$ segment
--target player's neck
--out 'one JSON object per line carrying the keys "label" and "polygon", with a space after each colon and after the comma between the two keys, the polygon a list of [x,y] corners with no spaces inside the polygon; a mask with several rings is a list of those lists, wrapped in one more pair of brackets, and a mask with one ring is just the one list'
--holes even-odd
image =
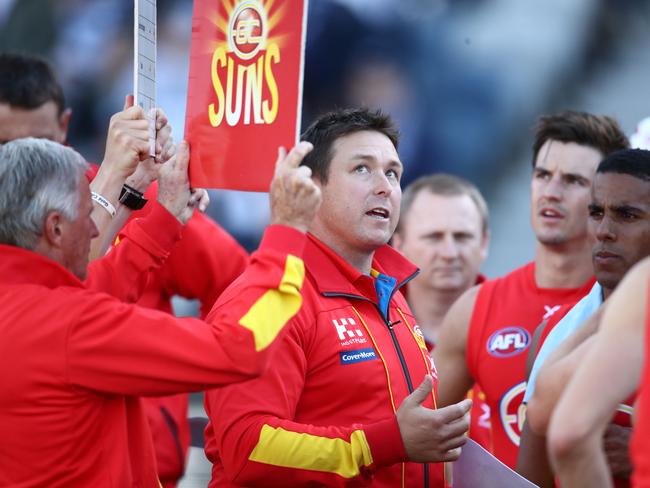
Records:
{"label": "player's neck", "polygon": [[366,275],[370,275],[374,253],[360,253],[348,250],[344,248],[333,248],[335,252],[354,268],[361,273]]}
{"label": "player's neck", "polygon": [[561,247],[545,245],[537,242],[535,258],[535,278],[537,286],[541,288],[576,288],[582,286],[593,274],[593,268],[591,258],[591,252],[592,244],[586,240],[574,245],[567,244]]}
{"label": "player's neck", "polygon": [[334,239],[330,239],[328,235],[320,233],[315,229],[310,229],[311,233],[322,242],[331,249],[350,265],[358,271],[363,274],[369,275],[371,270],[374,251],[361,251],[353,249]]}
{"label": "player's neck", "polygon": [[415,286],[415,282],[411,282],[408,286],[408,291],[407,300],[419,326],[428,340],[436,342],[440,326],[448,310],[455,301],[462,293],[456,290],[447,292],[438,290],[431,290],[431,288]]}

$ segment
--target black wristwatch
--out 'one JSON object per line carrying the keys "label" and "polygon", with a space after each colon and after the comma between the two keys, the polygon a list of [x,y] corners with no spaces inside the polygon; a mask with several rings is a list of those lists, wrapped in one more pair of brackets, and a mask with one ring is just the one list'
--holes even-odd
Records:
{"label": "black wristwatch", "polygon": [[139,191],[124,183],[120,193],[119,202],[127,207],[132,210],[138,210],[143,208],[147,202],[142,193]]}

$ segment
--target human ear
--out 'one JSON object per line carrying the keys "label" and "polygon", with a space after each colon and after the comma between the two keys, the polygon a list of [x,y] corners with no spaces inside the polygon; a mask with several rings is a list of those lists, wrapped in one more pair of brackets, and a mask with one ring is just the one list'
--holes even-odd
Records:
{"label": "human ear", "polygon": [[66,108],[59,117],[58,123],[59,125],[59,132],[58,137],[56,142],[61,144],[65,144],[67,140],[67,135],[72,112],[71,108]]}
{"label": "human ear", "polygon": [[483,234],[481,238],[481,252],[480,250],[481,258],[481,259],[483,263],[486,259],[488,255],[490,238],[490,234],[489,230],[486,230]]}
{"label": "human ear", "polygon": [[60,247],[63,235],[62,222],[63,224],[63,217],[59,211],[52,211],[46,217],[43,226],[43,237],[51,247]]}

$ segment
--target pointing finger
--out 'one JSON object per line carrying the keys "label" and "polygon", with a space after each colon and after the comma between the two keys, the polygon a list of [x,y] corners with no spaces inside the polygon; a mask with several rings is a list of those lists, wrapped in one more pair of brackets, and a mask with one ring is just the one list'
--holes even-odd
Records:
{"label": "pointing finger", "polygon": [[279,160],[276,166],[276,171],[281,172],[287,171],[298,167],[306,155],[313,149],[313,145],[311,143],[304,141],[300,141],[283,159]]}
{"label": "pointing finger", "polygon": [[285,158],[287,153],[285,148],[283,146],[279,146],[281,147],[278,147],[278,156],[276,160],[274,174],[276,176],[279,174],[282,167],[282,162]]}

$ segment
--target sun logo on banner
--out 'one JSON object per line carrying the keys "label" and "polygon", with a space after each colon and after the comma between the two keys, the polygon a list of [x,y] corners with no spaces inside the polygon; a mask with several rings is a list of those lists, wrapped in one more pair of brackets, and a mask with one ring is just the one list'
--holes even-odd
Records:
{"label": "sun logo on banner", "polygon": [[281,49],[288,34],[280,35],[273,35],[273,31],[284,15],[289,2],[283,2],[279,7],[274,8],[275,0],[242,0],[238,2],[233,0],[223,0],[222,4],[225,9],[225,15],[215,12],[211,20],[217,28],[217,38],[212,45],[211,78],[217,103],[211,103],[208,107],[208,117],[212,127],[218,127],[225,121],[229,126],[259,124],[272,124],[277,118],[280,101],[280,96],[274,71],[274,67],[281,62]]}
{"label": "sun logo on banner", "polygon": [[256,1],[249,0],[239,3],[230,15],[229,24],[227,35],[230,50],[236,54],[240,59],[247,60],[252,58],[262,49],[266,42],[268,23],[266,16],[266,10]]}
{"label": "sun logo on banner", "polygon": [[265,50],[267,43],[274,43],[283,48],[284,41],[287,35],[273,34],[274,30],[285,15],[287,6],[291,2],[282,2],[279,6],[275,6],[275,0],[223,0],[222,3],[225,10],[225,17],[217,11],[212,11],[211,20],[226,40],[215,40],[210,52],[221,46],[227,47],[230,52],[234,52],[240,59],[252,59],[261,50]]}

